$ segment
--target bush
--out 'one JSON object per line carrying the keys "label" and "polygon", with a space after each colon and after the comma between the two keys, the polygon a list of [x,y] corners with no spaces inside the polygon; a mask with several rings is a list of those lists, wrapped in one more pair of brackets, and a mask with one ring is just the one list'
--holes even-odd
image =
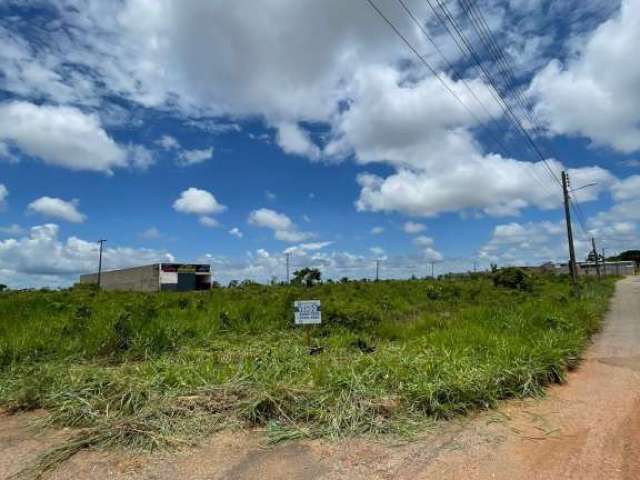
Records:
{"label": "bush", "polygon": [[508,289],[524,291],[532,291],[533,283],[530,277],[523,269],[515,267],[508,267],[498,270],[492,274],[492,278],[494,286]]}

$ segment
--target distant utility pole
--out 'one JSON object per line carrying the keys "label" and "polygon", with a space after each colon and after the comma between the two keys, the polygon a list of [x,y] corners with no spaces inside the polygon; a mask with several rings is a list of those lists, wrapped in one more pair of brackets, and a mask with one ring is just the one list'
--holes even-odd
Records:
{"label": "distant utility pole", "polygon": [[100,239],[99,241],[98,239],[99,247],[99,260],[98,273],[97,284],[99,290],[101,287],[101,279],[102,261],[103,247],[103,243],[107,241],[106,239]]}
{"label": "distant utility pole", "polygon": [[477,261],[474,261],[473,264],[473,270],[475,274],[477,271]]}
{"label": "distant utility pole", "polygon": [[379,271],[380,261],[378,258],[376,261],[376,271],[375,280],[378,281],[379,281]]}
{"label": "distant utility pole", "polygon": [[286,253],[285,255],[286,259],[286,283],[289,284],[290,282],[290,253]]}
{"label": "distant utility pole", "polygon": [[562,182],[564,203],[565,217],[566,223],[570,257],[570,262],[569,267],[573,284],[577,285],[577,269],[572,229],[570,213],[569,182],[568,174],[564,171],[562,171]]}
{"label": "distant utility pole", "polygon": [[603,270],[603,274],[606,278],[607,273],[606,270],[606,261],[605,250],[606,249],[602,248]]}
{"label": "distant utility pole", "polygon": [[432,260],[430,263],[431,265],[431,277],[434,278],[435,278],[434,271],[435,261]]}
{"label": "distant utility pole", "polygon": [[593,252],[595,260],[596,269],[597,275],[599,279],[601,278],[600,267],[598,257],[598,253],[597,251],[594,237],[591,238],[592,242]]}

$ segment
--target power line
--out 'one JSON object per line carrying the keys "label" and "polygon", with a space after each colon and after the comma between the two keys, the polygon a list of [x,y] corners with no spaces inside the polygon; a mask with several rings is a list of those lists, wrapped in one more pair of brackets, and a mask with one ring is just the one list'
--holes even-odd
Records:
{"label": "power line", "polygon": [[522,124],[510,105],[504,98],[506,92],[502,91],[496,83],[493,77],[484,66],[482,61],[474,48],[469,41],[459,25],[453,17],[444,3],[440,0],[435,0],[445,18],[455,31],[458,37],[467,49],[461,47],[460,42],[456,41],[456,37],[433,5],[431,0],[425,0],[443,26],[452,37],[464,55],[468,54],[484,74],[485,79],[495,92],[500,100],[499,103],[503,110],[506,117],[524,137],[527,145],[532,151],[541,161],[551,176],[560,186],[562,185],[557,176],[548,164],[547,160]]}
{"label": "power line", "polygon": [[[372,0],[366,0],[369,5],[387,24],[405,44],[420,60],[458,102],[479,124],[483,123],[477,115],[473,112],[441,77],[435,69],[399,30],[379,8]],[[547,184],[538,179],[534,169],[531,166],[531,170],[536,178],[545,189]],[[508,106],[504,106],[508,109]]]}

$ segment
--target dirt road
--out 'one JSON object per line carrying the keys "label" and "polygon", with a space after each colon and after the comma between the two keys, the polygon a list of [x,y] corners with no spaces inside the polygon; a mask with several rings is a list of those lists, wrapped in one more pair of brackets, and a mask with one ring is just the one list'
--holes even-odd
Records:
{"label": "dirt road", "polygon": [[[551,388],[546,399],[507,402],[497,411],[484,412],[471,417],[443,423],[417,441],[402,445],[393,445],[365,440],[352,440],[340,442],[308,441],[289,443],[273,448],[263,448],[256,433],[224,433],[214,437],[197,449],[170,456],[143,456],[98,452],[81,452],[47,477],[54,479],[116,479],[172,480],[176,478],[221,480],[278,479],[306,480],[435,479],[554,479],[607,480],[640,479],[640,278],[629,278],[619,282],[602,334],[597,336],[579,369],[570,374],[567,384]],[[40,452],[59,441],[64,432],[35,437],[26,427],[29,416],[0,417],[0,478],[5,478],[26,465]]]}

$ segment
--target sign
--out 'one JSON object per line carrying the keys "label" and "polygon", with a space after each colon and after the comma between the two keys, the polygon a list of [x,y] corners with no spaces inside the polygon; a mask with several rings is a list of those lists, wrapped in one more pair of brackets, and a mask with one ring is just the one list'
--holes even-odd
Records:
{"label": "sign", "polygon": [[321,304],[320,300],[308,300],[306,301],[294,301],[294,321],[296,325],[321,324]]}

